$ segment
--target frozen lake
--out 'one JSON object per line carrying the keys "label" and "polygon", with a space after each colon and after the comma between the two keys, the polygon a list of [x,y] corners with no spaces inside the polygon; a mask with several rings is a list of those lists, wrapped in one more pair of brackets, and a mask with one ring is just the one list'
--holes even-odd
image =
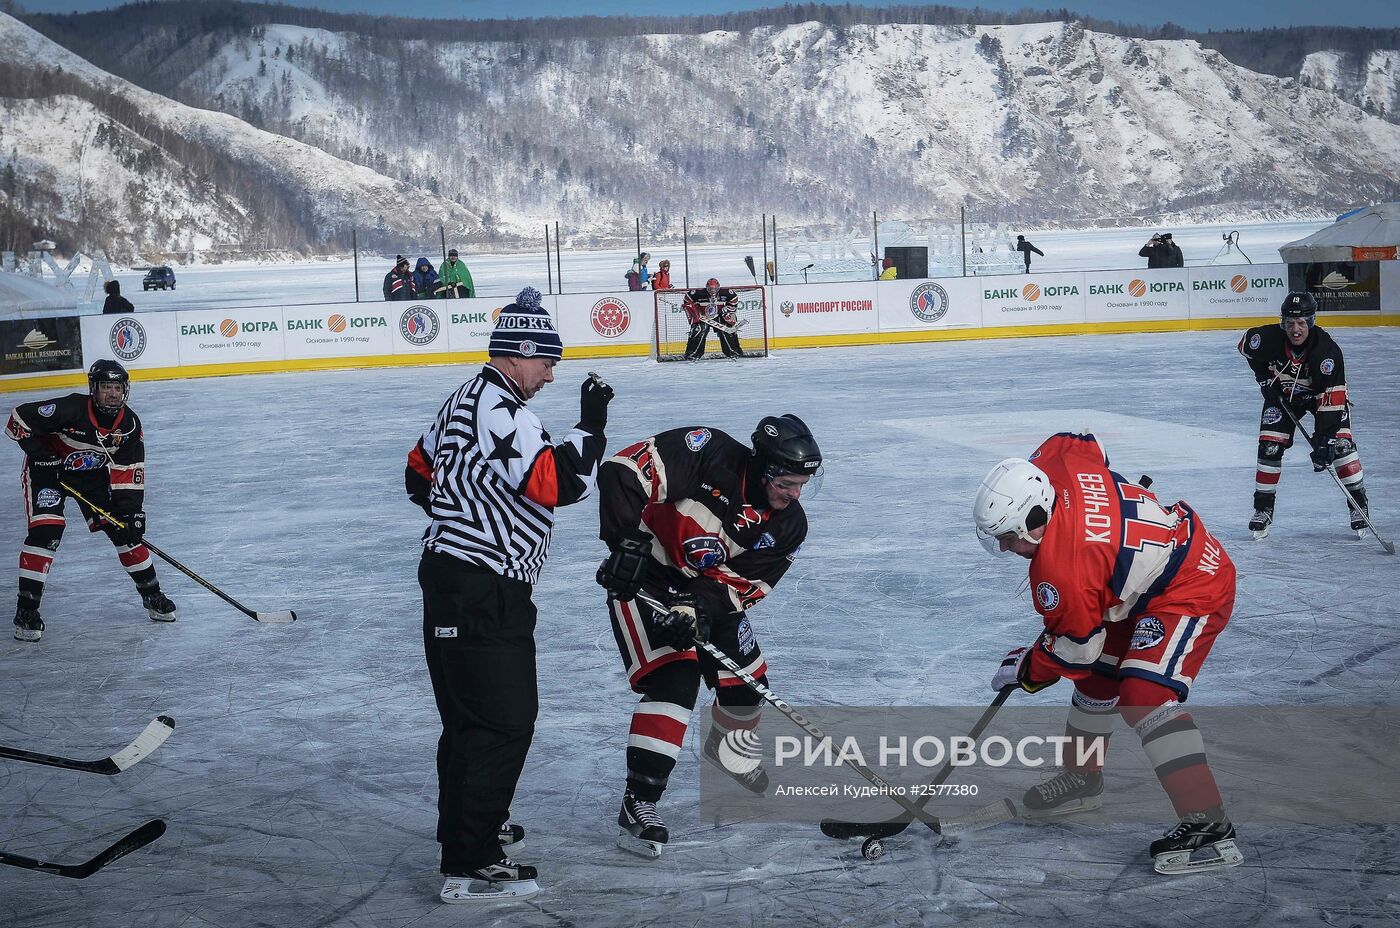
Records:
{"label": "frozen lake", "polygon": [[[142,271],[119,272],[123,293],[142,311],[206,308],[223,306],[353,301],[356,297],[356,275],[353,261],[339,259],[288,264],[248,264],[176,266],[177,288],[173,291],[141,291]],[[1111,229],[1079,231],[1027,231],[1027,238],[1045,252],[1045,257],[1033,257],[1032,271],[1041,272],[1146,267],[1137,253],[1154,229]],[[1222,235],[1237,229],[1244,252],[1255,263],[1278,262],[1278,247],[1323,227],[1326,221],[1171,228],[1189,266],[1209,263],[1223,251]],[[548,290],[544,253],[512,255],[463,255],[481,296],[512,296],[527,283]],[[634,256],[633,250],[566,252],[561,259],[565,292],[587,292],[625,289],[624,276]],[[745,244],[690,246],[690,286],[702,286],[711,275],[732,286],[753,282],[743,259],[751,255],[762,280],[763,244],[757,237]],[[359,299],[380,300],[383,277],[393,264],[393,257],[361,255],[359,267]],[[663,258],[671,259],[673,284],[678,287],[686,284],[682,249],[643,244],[653,253],[652,268]],[[808,281],[869,279],[868,269],[810,272]],[[783,261],[778,268],[781,283],[802,282],[799,261]],[[785,256],[796,243],[785,241],[779,228],[779,251]],[[869,241],[851,246],[858,253],[869,252]],[[1220,263],[1245,263],[1236,252]],[[441,260],[440,252],[425,255],[436,266]],[[1019,256],[1006,256],[1019,271]],[[415,263],[419,254],[407,255]]]}
{"label": "frozen lake", "polygon": [[[694,729],[662,806],[674,836],[664,859],[649,863],[613,848],[632,695],[625,684],[594,571],[603,554],[593,501],[561,511],[550,559],[537,592],[541,720],[512,814],[531,831],[520,859],[540,867],[543,892],[532,900],[465,908],[437,903],[434,747],[440,729],[422,656],[415,564],[423,518],[401,491],[405,454],[446,397],[471,370],[442,367],[138,383],[132,401],[147,426],[151,539],[256,608],[298,610],[296,625],[260,627],[157,561],[181,619],[168,627],[149,622],[106,541],[71,522],[42,606],[48,627],[40,645],[0,640],[0,744],[87,757],[120,747],[160,712],[177,718],[175,734],[155,755],[114,779],[0,761],[0,848],[32,856],[77,861],[149,817],[170,821],[164,838],[83,882],[0,867],[0,924],[39,928],[219,926],[406,926],[935,925],[1379,925],[1400,919],[1400,830],[1394,826],[1241,826],[1242,868],[1173,880],[1151,873],[1145,846],[1159,831],[1129,825],[1001,825],[936,850],[924,834],[905,836],[877,863],[805,826],[701,821]],[[807,505],[812,534],[786,579],[753,614],[775,689],[796,705],[985,705],[990,677],[1007,648],[1030,641],[1039,626],[1028,599],[1015,596],[1025,565],[988,557],[970,531],[970,499],[988,466],[1062,428],[1098,430],[1120,471],[1153,474],[1161,497],[1191,502],[1240,567],[1237,613],[1204,666],[1193,705],[1391,705],[1400,668],[1397,561],[1349,535],[1340,493],[1296,448],[1287,459],[1272,537],[1248,540],[1259,395],[1227,332],[1038,339],[782,352],[765,361],[665,366],[634,359],[566,361],[532,407],[555,430],[576,421],[577,383],[594,368],[615,386],[609,450],[665,428],[699,421],[746,438],[761,415],[794,411],[811,423],[828,460],[824,492]],[[1400,331],[1342,329],[1366,481],[1381,532],[1397,534]],[[18,486],[0,487],[0,552],[18,550],[24,526]],[[1064,684],[1025,700],[1044,706],[1068,705]],[[14,481],[20,452],[0,441],[0,465]]]}

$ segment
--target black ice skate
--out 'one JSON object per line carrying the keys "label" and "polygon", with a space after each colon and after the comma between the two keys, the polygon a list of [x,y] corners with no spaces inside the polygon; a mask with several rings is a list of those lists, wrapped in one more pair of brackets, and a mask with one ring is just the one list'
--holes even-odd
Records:
{"label": "black ice skate", "polygon": [[629,789],[624,796],[618,819],[619,831],[617,847],[650,859],[658,859],[669,838],[669,832],[656,810],[656,803],[640,800]]}
{"label": "black ice skate", "polygon": [[525,830],[523,826],[512,823],[508,820],[500,826],[498,833],[498,840],[502,850],[514,848],[521,844],[525,837]]}
{"label": "black ice skate", "polygon": [[459,874],[447,874],[439,896],[442,902],[452,904],[528,897],[539,892],[536,868],[516,863],[508,857],[494,864]]}
{"label": "black ice skate", "polygon": [[1267,537],[1273,517],[1273,508],[1260,508],[1255,510],[1248,524],[1248,529],[1255,540],[1261,540]]}
{"label": "black ice skate", "polygon": [[1235,829],[1221,809],[1217,808],[1190,814],[1162,838],[1150,844],[1150,852],[1154,860],[1154,869],[1157,873],[1171,875],[1220,869],[1238,866],[1244,859],[1237,846]]}
{"label": "black ice skate", "polygon": [[177,617],[176,606],[158,587],[148,591],[141,591],[142,604],[146,609],[151,620],[159,622],[175,622]]}
{"label": "black ice skate", "polygon": [[1101,772],[1065,770],[1051,779],[1026,791],[1023,797],[1024,817],[1029,820],[1041,820],[1095,810],[1101,807],[1103,802],[1103,776]]}
{"label": "black ice skate", "polygon": [[18,607],[14,619],[14,638],[19,641],[30,642],[40,641],[44,627],[44,624],[37,609]]}
{"label": "black ice skate", "polygon": [[1348,507],[1350,515],[1350,529],[1355,532],[1358,539],[1364,539],[1369,523],[1368,502],[1365,490],[1360,488],[1355,488],[1351,492],[1355,502],[1348,500]]}
{"label": "black ice skate", "polygon": [[702,753],[705,758],[746,789],[758,795],[765,794],[769,784],[769,778],[759,759],[761,752],[759,740],[752,731],[745,729],[726,731],[718,727],[712,727],[709,733]]}

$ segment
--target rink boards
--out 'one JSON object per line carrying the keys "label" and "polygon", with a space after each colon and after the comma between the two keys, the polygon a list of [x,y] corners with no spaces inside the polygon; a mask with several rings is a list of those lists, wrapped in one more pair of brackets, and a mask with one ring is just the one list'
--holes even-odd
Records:
{"label": "rink boards", "polygon": [[[908,280],[768,286],[765,293],[770,344],[775,349],[1047,335],[1242,328],[1273,318],[1288,288],[1288,265],[1270,264]],[[80,384],[85,366],[102,357],[119,360],[145,380],[320,369],[481,362],[503,297],[447,301],[329,303],[6,321],[0,392]],[[647,355],[652,347],[654,311],[651,291],[547,295],[543,304],[557,322],[569,359]],[[1326,326],[1400,324],[1400,262],[1381,262],[1380,311],[1322,314]]]}

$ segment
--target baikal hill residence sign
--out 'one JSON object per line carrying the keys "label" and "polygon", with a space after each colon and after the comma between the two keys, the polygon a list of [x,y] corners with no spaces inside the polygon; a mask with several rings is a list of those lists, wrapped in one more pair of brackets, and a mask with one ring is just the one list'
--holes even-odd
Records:
{"label": "baikal hill residence sign", "polygon": [[80,369],[84,368],[79,317],[49,317],[43,318],[0,321],[0,375],[6,375]]}

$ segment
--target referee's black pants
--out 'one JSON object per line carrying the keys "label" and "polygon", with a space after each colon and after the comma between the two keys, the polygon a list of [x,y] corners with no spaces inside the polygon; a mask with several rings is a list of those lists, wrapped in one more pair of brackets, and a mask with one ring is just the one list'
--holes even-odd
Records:
{"label": "referee's black pants", "polygon": [[534,636],[536,614],[529,583],[504,577],[446,554],[425,551],[419,565],[419,581],[424,595],[424,645],[427,664],[443,728],[436,753],[440,793],[437,838],[442,847],[441,872],[458,875],[496,862],[504,857],[497,838],[499,826],[507,820],[515,789],[531,743],[538,709]]}

